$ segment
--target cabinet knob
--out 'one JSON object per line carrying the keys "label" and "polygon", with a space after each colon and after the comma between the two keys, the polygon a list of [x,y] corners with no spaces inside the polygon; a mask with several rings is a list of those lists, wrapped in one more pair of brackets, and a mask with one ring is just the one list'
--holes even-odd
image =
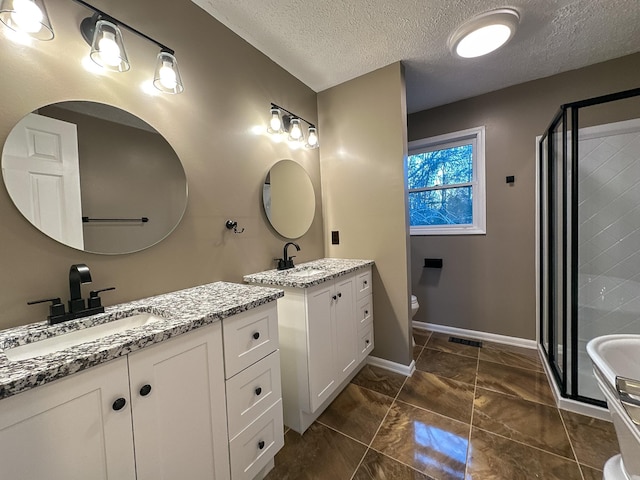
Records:
{"label": "cabinet knob", "polygon": [[112,407],[114,411],[118,411],[125,407],[126,403],[126,399],[121,397],[117,399],[113,402]]}
{"label": "cabinet knob", "polygon": [[367,286],[368,285],[368,281],[365,280],[363,283],[364,286]]}
{"label": "cabinet knob", "polygon": [[364,315],[369,315],[369,311],[367,310],[366,309],[364,313],[366,314]]}
{"label": "cabinet knob", "polygon": [[340,299],[342,296],[342,295],[343,294],[339,293],[337,294]]}
{"label": "cabinet knob", "polygon": [[337,296],[335,295],[333,295],[332,298],[333,300],[337,300]]}
{"label": "cabinet knob", "polygon": [[252,336],[255,340],[259,339],[260,335],[260,333],[258,332],[254,332]]}
{"label": "cabinet knob", "polygon": [[261,440],[261,441],[258,442],[258,447],[261,451],[265,446],[265,442]]}
{"label": "cabinet knob", "polygon": [[261,395],[262,391],[261,387],[257,387],[255,390],[255,392],[256,396],[257,396]]}
{"label": "cabinet knob", "polygon": [[142,396],[146,396],[151,392],[152,388],[149,384],[145,384],[145,385],[141,387],[140,391],[140,395]]}
{"label": "cabinet knob", "polygon": [[366,340],[365,342],[367,345],[370,344],[370,340]]}

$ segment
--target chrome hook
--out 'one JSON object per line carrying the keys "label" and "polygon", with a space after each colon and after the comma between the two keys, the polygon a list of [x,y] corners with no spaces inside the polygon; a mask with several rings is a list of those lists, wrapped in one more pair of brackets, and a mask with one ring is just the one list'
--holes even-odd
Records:
{"label": "chrome hook", "polygon": [[234,233],[239,234],[243,233],[245,230],[243,227],[241,230],[238,230],[238,225],[236,221],[231,220],[227,220],[225,225],[227,229],[231,230],[232,229],[233,229]]}

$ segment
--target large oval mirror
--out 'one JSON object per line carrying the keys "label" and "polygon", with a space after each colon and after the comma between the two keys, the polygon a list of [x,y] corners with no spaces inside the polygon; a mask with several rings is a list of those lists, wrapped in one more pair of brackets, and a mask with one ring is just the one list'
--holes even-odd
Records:
{"label": "large oval mirror", "polygon": [[299,238],[307,232],[313,221],[315,212],[315,195],[311,179],[302,166],[291,160],[281,160],[272,166],[266,178],[263,188],[263,204],[266,215],[273,228],[283,237],[291,239]]}
{"label": "large oval mirror", "polygon": [[6,188],[15,205],[30,222],[48,236],[68,246],[91,253],[118,254],[135,252],[154,245],[171,233],[181,220],[187,204],[187,185],[185,171],[173,148],[156,130],[138,117],[110,105],[84,101],[68,101],[43,107],[25,116],[11,131],[5,143],[2,155],[2,172]]}

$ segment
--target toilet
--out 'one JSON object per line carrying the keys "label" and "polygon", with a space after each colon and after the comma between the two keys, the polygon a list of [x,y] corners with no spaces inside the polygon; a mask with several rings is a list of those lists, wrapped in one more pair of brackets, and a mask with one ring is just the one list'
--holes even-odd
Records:
{"label": "toilet", "polygon": [[[419,308],[419,304],[416,296],[415,295],[411,295],[411,317],[412,321]],[[415,339],[412,335],[412,340],[414,348],[416,345]]]}

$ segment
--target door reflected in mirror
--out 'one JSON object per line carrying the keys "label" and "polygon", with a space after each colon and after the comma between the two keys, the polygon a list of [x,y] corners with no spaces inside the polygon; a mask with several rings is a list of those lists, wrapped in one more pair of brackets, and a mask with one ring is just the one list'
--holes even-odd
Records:
{"label": "door reflected in mirror", "polygon": [[292,160],[281,160],[272,166],[265,180],[263,188],[263,204],[266,215],[273,228],[282,236],[289,239],[299,238],[307,232],[313,221],[315,213],[315,194],[311,180],[304,168]]}
{"label": "door reflected in mirror", "polygon": [[68,246],[91,253],[110,254],[131,253],[150,247],[168,236],[180,222],[187,205],[187,184],[184,169],[175,151],[155,129],[139,118],[119,108],[95,102],[71,101],[46,106],[28,114],[13,128],[6,140],[2,155],[2,172],[6,188],[15,205],[27,220],[48,236]]}

